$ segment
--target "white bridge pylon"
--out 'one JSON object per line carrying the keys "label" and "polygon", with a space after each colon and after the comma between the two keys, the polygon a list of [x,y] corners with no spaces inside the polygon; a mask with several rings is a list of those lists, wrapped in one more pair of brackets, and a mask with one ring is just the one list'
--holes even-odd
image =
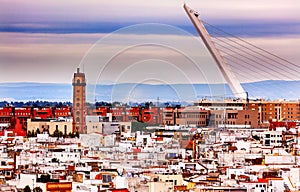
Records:
{"label": "white bridge pylon", "polygon": [[239,81],[234,74],[231,69],[216,47],[210,37],[210,36],[201,20],[198,18],[199,14],[199,13],[195,11],[190,8],[185,4],[184,3],[184,8],[187,14],[191,20],[203,41],[205,45],[214,59],[224,78],[228,84],[232,91],[235,96],[242,99],[246,99],[247,95],[242,86],[241,86]]}

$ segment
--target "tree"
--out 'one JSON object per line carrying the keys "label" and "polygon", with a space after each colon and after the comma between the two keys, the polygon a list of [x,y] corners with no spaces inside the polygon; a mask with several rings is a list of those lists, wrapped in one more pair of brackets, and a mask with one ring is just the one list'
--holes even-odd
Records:
{"label": "tree", "polygon": [[30,189],[29,185],[26,185],[24,189],[24,192],[31,192],[31,187]]}
{"label": "tree", "polygon": [[[46,183],[51,181],[50,176],[49,174],[42,174],[40,178],[40,180],[42,183]],[[58,160],[57,159],[57,161],[58,161]]]}
{"label": "tree", "polygon": [[121,103],[122,102],[115,101],[112,103],[112,107],[122,106]]}
{"label": "tree", "polygon": [[30,133],[29,137],[35,137],[36,135],[35,131],[33,129],[31,133],[29,132],[31,131],[28,131],[28,135]]}
{"label": "tree", "polygon": [[68,135],[70,138],[75,138],[75,134],[70,132]]}
{"label": "tree", "polygon": [[43,128],[43,133],[48,133],[49,135],[49,130],[45,128]]}
{"label": "tree", "polygon": [[148,109],[151,107],[153,107],[153,103],[150,101],[151,102],[146,102],[145,104],[145,108]]}
{"label": "tree", "polygon": [[27,125],[23,124],[22,127],[23,130],[27,130]]}
{"label": "tree", "polygon": [[251,137],[255,140],[259,140],[258,141],[260,140],[260,137],[256,135],[254,135]]}
{"label": "tree", "polygon": [[27,137],[32,137],[32,135],[31,131],[28,131],[27,133]]}
{"label": "tree", "polygon": [[59,137],[59,131],[57,127],[56,129],[53,133],[52,136],[55,137]]}
{"label": "tree", "polygon": [[79,132],[77,130],[75,133],[75,137],[79,138]]}
{"label": "tree", "polygon": [[56,158],[52,158],[51,161],[52,163],[56,163],[60,161]]}
{"label": "tree", "polygon": [[56,106],[56,107],[61,108],[63,106],[62,102],[59,102]]}
{"label": "tree", "polygon": [[39,187],[35,187],[33,190],[33,192],[43,192],[43,190]]}
{"label": "tree", "polygon": [[60,130],[58,136],[59,138],[63,137],[63,132],[61,131]]}

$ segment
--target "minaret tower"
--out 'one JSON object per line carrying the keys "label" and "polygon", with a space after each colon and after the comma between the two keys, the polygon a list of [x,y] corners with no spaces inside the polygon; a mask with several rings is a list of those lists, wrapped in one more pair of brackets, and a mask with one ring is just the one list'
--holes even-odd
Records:
{"label": "minaret tower", "polygon": [[80,72],[79,68],[77,68],[77,72],[75,73],[74,74],[72,86],[73,85],[73,132],[86,133],[86,92],[85,88],[86,88],[85,74]]}

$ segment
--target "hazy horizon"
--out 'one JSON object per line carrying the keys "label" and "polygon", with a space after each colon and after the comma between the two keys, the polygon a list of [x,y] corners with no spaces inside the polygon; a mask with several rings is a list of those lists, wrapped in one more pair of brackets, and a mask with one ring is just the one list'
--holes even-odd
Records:
{"label": "hazy horizon", "polygon": [[[210,76],[219,71],[209,75],[201,74],[208,66],[212,66],[214,62],[183,9],[183,2],[175,2],[170,0],[162,1],[156,0],[149,2],[143,2],[132,0],[125,2],[118,0],[109,2],[100,0],[76,1],[68,1],[55,2],[48,0],[41,2],[34,1],[0,0],[1,4],[0,11],[0,60],[0,82],[30,82],[69,83],[72,79],[73,74],[83,61],[97,66],[96,75],[91,77],[87,76],[88,81],[98,81],[97,76],[105,65],[98,54],[96,58],[90,53],[112,54],[115,58],[118,52],[114,52],[124,48],[134,42],[147,44],[148,46],[139,46],[123,52],[122,60],[117,60],[119,65],[112,65],[103,75],[101,82],[124,82],[124,80],[130,80],[137,83],[147,81],[164,82],[169,84],[181,82],[186,83],[214,83]],[[228,32],[241,37],[296,64],[300,63],[300,56],[297,52],[300,48],[300,13],[298,9],[300,2],[296,0],[283,1],[275,0],[270,6],[270,1],[244,1],[232,0],[224,2],[214,1],[195,1],[189,0],[185,2],[192,8],[199,11],[201,19]],[[254,81],[261,78],[273,80],[271,72],[266,75],[257,75],[250,71],[247,79],[237,73],[238,78],[241,82]],[[193,65],[188,64],[183,55],[190,57],[197,57],[197,64],[205,65],[198,71],[194,70]],[[154,70],[153,65],[149,59],[154,59],[162,67]],[[169,70],[174,77],[165,79],[165,70]],[[150,24],[162,25],[162,28],[149,28]],[[146,25],[146,29],[135,30],[137,26]],[[217,75],[216,82],[222,82],[221,76]],[[178,44],[174,47],[166,46],[174,42]],[[142,73],[141,77],[136,77],[132,74]],[[149,74],[144,71],[145,67],[150,69]],[[123,65],[122,71],[118,68]],[[87,55],[90,60],[86,61]]]}
{"label": "hazy horizon", "polygon": [[[129,84],[105,85],[98,85],[94,87],[90,85],[87,85],[87,102],[102,101],[109,102],[118,101],[126,103],[131,102],[144,102],[149,101],[156,102],[158,97],[163,102],[171,101],[176,102],[192,102],[201,98],[228,97],[234,98],[234,96],[227,85],[219,84],[214,85],[202,84],[191,84],[187,85],[183,84],[178,84],[168,85],[164,84],[156,85],[128,83]],[[71,83],[32,83],[0,83],[0,89],[1,95],[0,100],[15,101],[31,101],[36,100],[59,101],[72,101],[72,87]],[[300,81],[263,81],[265,82],[247,83],[241,84],[249,94],[249,98],[254,99],[258,98],[275,100],[278,99],[299,100],[300,90],[296,88],[300,86]],[[212,94],[219,91],[222,95]]]}

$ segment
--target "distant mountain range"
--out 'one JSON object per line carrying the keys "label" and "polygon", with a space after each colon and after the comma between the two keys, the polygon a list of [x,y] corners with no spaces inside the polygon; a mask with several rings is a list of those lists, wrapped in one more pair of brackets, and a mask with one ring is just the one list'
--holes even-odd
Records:
{"label": "distant mountain range", "polygon": [[[109,101],[133,102],[156,101],[158,97],[160,102],[170,102],[185,101],[190,102],[205,97],[209,98],[216,97],[234,97],[227,85],[226,86],[219,84],[214,85],[200,84],[194,84],[190,85],[186,84],[158,85],[142,84],[124,83],[126,84],[108,85],[99,85],[95,86],[89,85],[87,88],[87,98],[91,101]],[[43,100],[52,101],[72,101],[72,84],[38,83],[0,83],[0,100],[13,101]],[[277,81],[272,80],[268,81],[265,81],[241,84],[248,93],[250,98],[277,99],[295,100],[300,98],[300,81]]]}

